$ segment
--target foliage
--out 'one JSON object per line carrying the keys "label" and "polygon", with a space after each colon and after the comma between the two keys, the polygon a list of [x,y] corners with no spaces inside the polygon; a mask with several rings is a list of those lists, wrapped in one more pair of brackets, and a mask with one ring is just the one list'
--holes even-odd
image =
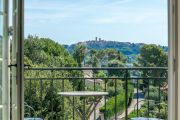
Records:
{"label": "foliage", "polygon": [[[168,115],[167,111],[168,111],[167,107],[167,103],[163,102],[161,102],[160,106],[159,104],[151,103],[150,101],[150,106],[151,110],[150,108],[149,113],[148,115],[148,103],[146,100],[144,104],[138,111],[139,115],[139,117],[148,117],[148,116],[152,118],[157,118],[167,120],[167,113]],[[134,111],[128,115],[129,120],[131,118],[137,117],[137,110]],[[160,108],[160,113],[159,111]]]}
{"label": "foliage", "polygon": [[167,53],[165,53],[161,47],[154,44],[149,44],[151,45],[145,45],[141,48],[140,53],[140,55],[138,59],[139,65],[143,66],[144,67],[166,67],[167,65]]}
{"label": "foliage", "polygon": [[104,67],[108,67],[108,64],[111,64],[112,62],[116,62],[116,65],[118,61],[120,65],[120,61],[123,65],[127,60],[127,58],[120,52],[114,49],[110,49],[106,48],[108,49],[99,50],[95,50],[93,49],[89,51],[86,58],[87,60],[87,64],[89,64],[93,66],[94,67],[100,66]]}
{"label": "foliage", "polygon": [[110,49],[109,48],[105,49],[98,51],[97,56],[98,59],[99,57],[101,65],[104,66],[108,65],[108,62],[112,60],[118,60],[124,63],[125,63],[127,59],[126,58],[122,53],[114,49]]}
{"label": "foliage", "polygon": [[97,77],[104,78],[108,77],[107,76],[104,71],[100,70],[102,71],[98,71]]}
{"label": "foliage", "polygon": [[[107,104],[106,102],[106,106],[104,106],[101,108],[100,109],[101,112],[104,113],[105,117],[108,118],[112,117],[115,113],[115,106],[122,106],[120,107],[116,107],[116,111],[121,112],[124,110],[125,102],[125,95],[123,91],[121,91],[120,94],[115,97],[111,97],[113,98],[108,99]],[[116,98],[117,103],[115,105],[115,98]]]}
{"label": "foliage", "polygon": [[[145,99],[143,104],[138,111],[139,113],[139,117],[146,117],[150,116],[148,117],[158,118],[162,119],[167,120],[167,101],[166,96],[167,98],[167,93],[162,93],[164,92],[160,91],[160,98],[159,97],[159,87],[151,86],[149,86],[149,90],[146,89],[145,94]],[[128,118],[138,117],[137,116],[137,110],[133,111],[133,112],[129,114]],[[148,94],[149,92],[149,96]],[[160,101],[158,100],[160,99]]]}
{"label": "foliage", "polygon": [[[84,42],[87,46],[88,50],[94,49],[98,50],[102,50],[107,48],[116,49],[117,51],[121,51],[122,53],[126,55],[139,54],[140,50],[138,49],[144,44],[139,43],[135,44],[135,43],[124,42],[110,41],[100,40],[98,41],[93,40]],[[73,51],[73,49],[76,44],[73,44],[69,46],[65,45],[65,46],[69,51]]]}
{"label": "foliage", "polygon": [[[87,53],[89,54],[89,58],[86,59],[88,59],[86,64],[92,65],[92,67],[98,67],[99,63],[99,58],[98,60],[97,55],[98,51],[94,49],[92,49]],[[87,57],[87,56],[86,55],[86,57]]]}
{"label": "foliage", "polygon": [[[89,40],[91,41],[87,41],[83,42],[84,45],[85,43],[87,47],[87,51],[91,51],[89,50],[94,49],[98,51],[109,48],[111,49],[115,49],[116,51],[120,51],[122,53],[126,56],[128,56],[128,60],[130,63],[137,60],[136,57],[136,56],[141,53],[140,52],[141,47],[145,45],[144,43],[135,43],[123,42],[113,41],[97,40],[99,41],[93,40]],[[69,53],[73,52],[74,48],[77,44],[80,44],[78,43],[70,45],[64,45],[67,50],[71,52]],[[167,53],[168,51],[168,47],[166,46],[160,46],[163,50],[163,51]]]}
{"label": "foliage", "polygon": [[[43,80],[43,81],[37,78],[52,78],[57,77],[78,76],[82,76],[82,72],[81,71],[77,72],[71,71],[25,71],[25,78],[36,78],[36,80],[31,80],[25,81],[25,90],[24,94],[25,98],[25,102],[35,110],[34,112],[27,107],[24,112],[29,113],[24,116],[29,116],[29,114],[32,116],[42,117],[46,120],[53,119],[72,119],[72,106],[69,106],[69,105],[68,101],[59,95],[57,93],[63,90],[70,91],[74,90],[72,88],[76,89],[79,84],[79,82],[78,81],[65,79],[63,81],[57,80],[59,81],[49,80]],[[78,65],[77,63],[64,47],[56,43],[52,40],[48,38],[39,38],[35,36],[29,36],[25,41],[25,54],[24,56],[25,64],[29,65],[33,67],[74,67]],[[79,118],[76,114],[74,119],[78,120]],[[76,98],[76,100],[80,105],[80,100]]]}
{"label": "foliage", "polygon": [[[115,60],[111,60],[110,62],[109,60],[108,67],[125,67],[125,63],[121,62],[123,61]],[[124,78],[125,74],[125,71],[123,70],[108,70],[109,77],[110,76],[115,76],[113,75],[118,76],[120,76],[118,77],[123,76]]]}
{"label": "foliage", "polygon": [[[100,108],[100,112],[102,112],[106,118],[111,118],[115,113],[116,110],[118,114],[119,113],[123,112],[124,108],[125,110],[125,104],[127,100],[127,104],[130,105],[133,95],[133,91],[134,89],[132,85],[132,84],[129,83],[128,86],[128,98],[129,99],[125,100],[125,95],[126,91],[125,93],[124,89],[119,90],[117,95],[116,93],[114,97],[111,97],[107,100],[106,104],[107,105]],[[117,107],[117,106],[121,106],[122,107]]]}
{"label": "foliage", "polygon": [[[149,85],[149,90],[146,89],[145,95],[145,99],[151,99],[149,100],[159,101],[159,91],[158,93],[159,89],[158,87],[150,86]],[[149,95],[148,96],[148,94],[149,94]]]}
{"label": "foliage", "polygon": [[97,85],[92,84],[88,84],[90,85],[86,86],[88,91],[102,91],[103,87],[101,85],[95,84]]}
{"label": "foliage", "polygon": [[[87,64],[91,65],[94,67],[102,66],[103,67],[125,67],[127,62],[127,58],[122,53],[130,54],[135,53],[135,54],[140,53],[136,66],[156,67],[163,66],[167,66],[167,55],[161,47],[161,46],[152,45],[132,44],[128,43],[124,44],[123,43],[121,48],[117,49],[112,49],[115,45],[104,45],[110,47],[106,49],[97,49],[99,46],[99,42],[95,48],[90,50],[89,44],[93,44],[90,41],[88,45],[80,44],[74,45],[73,49],[74,51],[72,55],[61,45],[48,38],[40,38],[36,36],[29,36],[25,41],[25,53],[24,57],[25,61],[25,64],[35,67],[82,67],[82,62],[87,60]],[[72,120],[72,106],[70,106],[67,100],[57,94],[58,92],[62,91],[83,90],[83,80],[72,79],[54,80],[41,80],[37,78],[49,78],[72,77],[83,77],[83,71],[67,71],[25,71],[25,78],[29,77],[36,78],[36,80],[25,81],[25,100],[27,104],[31,106],[35,110],[34,112],[26,108],[25,107],[25,112],[33,116],[43,117],[45,120],[54,119],[63,119]],[[100,91],[104,90],[108,91],[109,95],[107,97],[106,110],[104,105],[100,110],[108,118],[112,117],[115,113],[115,107],[117,112],[117,113],[121,113],[125,108],[125,96],[126,82],[122,80],[116,79],[111,79],[110,77],[128,77],[130,74],[126,75],[124,71],[118,70],[105,70],[103,71],[92,71],[94,72],[93,76],[100,77],[104,78],[105,86],[96,85],[95,87],[92,85],[87,86],[87,90],[94,90]],[[163,103],[160,107],[161,107],[162,114],[158,114],[158,106],[156,105],[159,99],[158,94],[158,87],[155,86],[162,84],[160,81],[152,83],[154,81],[150,79],[150,84],[149,99],[154,100],[154,104],[152,101],[149,105],[151,111],[150,116],[155,116],[161,118],[165,118],[166,114],[166,107]],[[160,75],[166,75],[164,71],[153,71],[149,70],[137,74],[142,74],[143,77],[148,77]],[[128,105],[130,105],[133,95],[134,89],[130,81],[128,83]],[[139,110],[142,116],[147,116],[147,102],[145,102],[143,107]],[[84,103],[82,98],[75,98],[75,102],[80,106]],[[160,92],[164,100],[167,96],[167,94]],[[145,99],[148,99],[148,93],[149,92],[145,91]],[[75,114],[75,120],[81,119]],[[86,99],[86,105],[88,105],[87,101],[91,99]],[[79,107],[81,112],[84,108]],[[142,85],[142,80],[138,83]],[[131,50],[127,45],[132,47]],[[132,117],[135,113],[130,114]],[[140,47],[142,47],[140,51],[138,51]],[[118,52],[123,50],[125,52]],[[120,45],[118,44],[115,48]],[[145,82],[147,86],[147,82],[143,81]]]}
{"label": "foliage", "polygon": [[86,53],[86,46],[83,44],[78,44],[74,49],[74,51],[73,56],[76,61],[77,62],[79,67],[83,66],[82,65],[82,61],[83,63]]}
{"label": "foliage", "polygon": [[160,90],[159,91],[159,87],[151,86],[149,86],[149,90],[146,89],[145,94],[145,99],[153,100],[154,101],[157,103],[159,102],[159,98],[162,102],[162,100],[165,101],[166,101],[166,99],[167,93],[165,93]]}
{"label": "foliage", "polygon": [[[108,98],[113,97],[119,94],[121,90],[122,92],[124,90],[123,86],[124,82],[122,80],[116,79],[108,79],[106,87],[107,85],[107,88],[106,88],[108,92]],[[115,77],[114,75],[113,77]]]}
{"label": "foliage", "polygon": [[43,64],[48,67],[60,67],[77,66],[77,64],[72,57],[65,48],[57,43],[56,43],[52,40],[48,38],[39,38],[36,36],[28,36],[28,37],[24,42],[24,54],[27,58],[31,60],[33,64],[40,65],[38,64]]}
{"label": "foliage", "polygon": [[[150,44],[148,45],[144,45],[141,49],[140,54],[138,58],[138,63],[135,64],[135,66],[150,67],[167,67],[167,62],[168,60],[167,53],[165,53],[161,47],[154,44]],[[167,71],[163,70],[145,70],[142,72],[142,76],[145,77],[167,77]],[[154,83],[151,83],[156,86],[160,85],[160,84],[165,81],[161,80],[150,80]],[[148,82],[148,81],[144,81],[144,82],[147,86]]]}

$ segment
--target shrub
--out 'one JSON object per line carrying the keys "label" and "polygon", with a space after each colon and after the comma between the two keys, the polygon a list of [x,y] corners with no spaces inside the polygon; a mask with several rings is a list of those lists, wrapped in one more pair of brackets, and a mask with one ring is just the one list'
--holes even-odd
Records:
{"label": "shrub", "polygon": [[149,98],[148,95],[148,90],[146,90],[145,97],[145,99],[153,100],[157,102],[159,101],[159,89],[156,87],[150,86],[149,89]]}
{"label": "shrub", "polygon": [[116,106],[117,106],[119,107],[116,107],[116,111],[120,112],[124,110],[125,106],[125,92],[121,91],[119,95],[117,95],[116,100],[117,98],[117,102],[116,105],[115,105],[115,97],[110,98],[107,102],[106,104],[106,108],[104,105],[101,109],[100,107],[100,112],[104,113],[105,117],[108,118],[112,117],[115,113],[115,107]]}
{"label": "shrub", "polygon": [[[107,118],[111,118],[114,114],[115,116],[115,107],[117,112],[118,113],[123,112],[125,108],[125,92],[126,91],[122,90],[120,91],[119,92],[119,93],[116,97],[112,97],[109,99],[108,100],[106,104],[106,107],[104,106],[100,108],[100,112],[104,113],[104,116]],[[128,105],[130,104],[133,97],[133,89],[134,89],[132,84],[128,84],[128,98],[127,102],[128,100]],[[115,103],[115,98],[116,98],[117,103]]]}

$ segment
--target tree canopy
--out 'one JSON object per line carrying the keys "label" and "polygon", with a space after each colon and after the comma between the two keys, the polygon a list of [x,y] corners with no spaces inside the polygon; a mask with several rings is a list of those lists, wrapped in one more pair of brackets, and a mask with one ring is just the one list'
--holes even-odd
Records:
{"label": "tree canopy", "polygon": [[81,44],[77,45],[74,49],[74,51],[73,56],[76,61],[77,62],[79,67],[83,66],[82,65],[82,61],[83,63],[86,53],[86,46],[84,44]]}
{"label": "tree canopy", "polygon": [[[69,105],[67,100],[60,96],[57,93],[63,90],[69,91],[73,91],[73,85],[75,90],[79,84],[79,82],[66,79],[62,81],[60,80],[54,81],[50,79],[51,80],[46,80],[42,81],[37,79],[38,80],[25,81],[25,102],[35,110],[32,114],[32,112],[29,113],[29,110],[25,108],[25,113],[31,114],[33,116],[43,117],[45,120],[54,119],[72,119],[72,107],[70,106]],[[25,41],[25,46],[24,44],[25,49],[24,58],[25,64],[27,64],[31,66],[32,67],[38,67],[36,68],[43,67],[75,67],[79,64],[75,61],[71,54],[69,54],[67,50],[61,45],[48,38],[40,38],[36,36],[29,36]],[[25,71],[25,78],[43,78],[62,77],[73,76],[77,75],[78,76],[82,76],[81,71],[77,72],[69,71]],[[75,120],[79,120],[78,116],[75,116]],[[64,102],[64,104],[62,104],[62,99]],[[79,102],[78,98],[76,101]],[[67,110],[62,110],[65,109]]]}
{"label": "tree canopy", "polygon": [[148,44],[150,45],[145,45],[141,48],[140,53],[138,60],[139,66],[148,67],[166,67],[167,65],[167,53],[165,53],[161,47],[154,44]]}

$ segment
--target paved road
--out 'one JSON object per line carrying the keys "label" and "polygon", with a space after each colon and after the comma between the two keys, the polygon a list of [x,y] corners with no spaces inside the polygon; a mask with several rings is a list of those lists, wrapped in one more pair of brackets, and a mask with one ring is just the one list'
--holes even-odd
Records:
{"label": "paved road", "polygon": [[[137,107],[137,96],[138,98],[138,108],[139,110],[144,103],[144,96],[142,92],[142,91],[139,90],[137,94],[137,89],[134,89],[134,97],[132,101],[130,106],[128,108],[128,114],[129,114],[134,111],[134,108],[136,111]],[[124,111],[123,113],[118,116],[117,115],[117,120],[123,120],[123,119],[125,116],[126,112]]]}
{"label": "paved road", "polygon": [[[138,99],[138,108],[139,110],[144,103],[144,95],[140,89],[137,94],[137,90],[135,87],[134,92],[134,96],[130,106],[128,108],[128,114],[129,114],[134,111],[134,108],[136,111],[137,107],[137,97]],[[91,79],[93,76],[93,71],[91,70],[86,70],[88,71],[83,71],[84,73],[84,77],[88,78],[90,78],[86,80],[87,83],[87,81],[91,82],[91,80],[94,82],[94,80]],[[105,103],[104,99],[103,98],[96,108],[96,112],[95,110],[97,117],[99,114],[99,108],[103,106]],[[125,116],[126,112],[124,111],[123,113],[117,116],[117,120],[123,120],[121,119],[125,118]],[[94,118],[94,112],[93,112],[90,117],[90,120],[93,120]],[[116,118],[112,119],[115,120],[115,119]]]}

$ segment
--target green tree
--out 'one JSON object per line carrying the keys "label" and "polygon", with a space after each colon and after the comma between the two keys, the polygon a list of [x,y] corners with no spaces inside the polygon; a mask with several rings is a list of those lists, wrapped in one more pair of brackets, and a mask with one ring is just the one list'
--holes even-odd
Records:
{"label": "green tree", "polygon": [[95,49],[91,49],[89,53],[90,55],[90,57],[96,56],[95,55],[99,52]]}
{"label": "green tree", "polygon": [[[123,61],[116,60],[112,60],[108,62],[108,67],[125,67],[125,63],[121,62]],[[118,76],[123,76],[124,78],[125,72],[124,70],[108,70],[108,72],[110,76],[115,76],[113,75]]]}
{"label": "green tree", "polygon": [[[39,80],[38,78],[59,78],[64,77],[75,76],[82,77],[81,71],[29,71],[25,71],[25,78],[37,78],[37,79],[35,80],[26,80],[25,83],[25,90],[24,92],[25,102],[35,110],[34,112],[28,110],[30,109],[26,108],[25,109],[25,113],[27,113],[31,115],[31,116],[35,116],[44,118],[45,120],[54,119],[72,119],[72,107],[70,106],[69,105],[68,101],[59,95],[57,93],[63,90],[68,91],[72,91],[73,89],[77,89],[76,85],[80,83],[76,80],[72,80],[64,79],[63,82],[60,80],[55,81],[51,80],[42,80],[44,81]],[[36,36],[29,36],[25,41],[25,50],[24,58],[25,64],[27,64],[33,67],[38,67],[36,68],[43,67],[76,67],[78,64],[62,45],[59,44],[48,38],[40,38]],[[77,116],[75,116],[75,120],[77,120],[80,118]],[[79,103],[81,101],[78,99],[75,100]]]}
{"label": "green tree", "polygon": [[77,62],[79,67],[82,67],[82,63],[85,57],[86,53],[86,46],[84,44],[81,44],[77,45],[74,49],[73,58],[74,56],[74,58]]}
{"label": "green tree", "polygon": [[101,61],[101,63],[107,64],[108,61],[114,60],[118,60],[123,62],[124,63],[125,63],[127,59],[126,58],[122,53],[116,50],[111,48],[112,49],[108,48],[106,49],[100,50],[97,55],[97,56]]}
{"label": "green tree", "polygon": [[25,40],[24,45],[24,52],[25,56],[31,60],[33,64],[38,64],[36,65],[42,64],[46,65],[48,67],[54,67],[77,66],[77,63],[64,47],[61,45],[48,38],[38,38],[37,36],[33,37],[34,36],[30,36]]}
{"label": "green tree", "polygon": [[[148,44],[150,45],[145,45],[141,48],[139,57],[138,58],[138,63],[134,65],[137,65],[135,66],[148,67],[167,67],[167,63],[168,59],[167,53],[165,53],[161,47],[154,44]],[[167,72],[163,70],[144,70],[142,73],[143,76],[146,77],[150,77],[148,76],[155,77],[166,77],[167,73],[166,75]],[[164,81],[156,80],[151,80],[150,83],[153,83],[155,85],[159,85]],[[147,84],[148,81],[145,81],[144,79],[144,83]]]}
{"label": "green tree", "polygon": [[161,47],[154,44],[149,44],[151,45],[145,45],[141,48],[139,57],[138,58],[138,62],[139,64],[138,63],[139,66],[148,67],[167,67],[167,53],[165,53]]}
{"label": "green tree", "polygon": [[89,51],[89,55],[90,57],[87,63],[91,65],[93,66],[91,67],[98,67],[99,63],[99,58],[98,60],[97,55],[98,51],[94,49],[92,49]]}

